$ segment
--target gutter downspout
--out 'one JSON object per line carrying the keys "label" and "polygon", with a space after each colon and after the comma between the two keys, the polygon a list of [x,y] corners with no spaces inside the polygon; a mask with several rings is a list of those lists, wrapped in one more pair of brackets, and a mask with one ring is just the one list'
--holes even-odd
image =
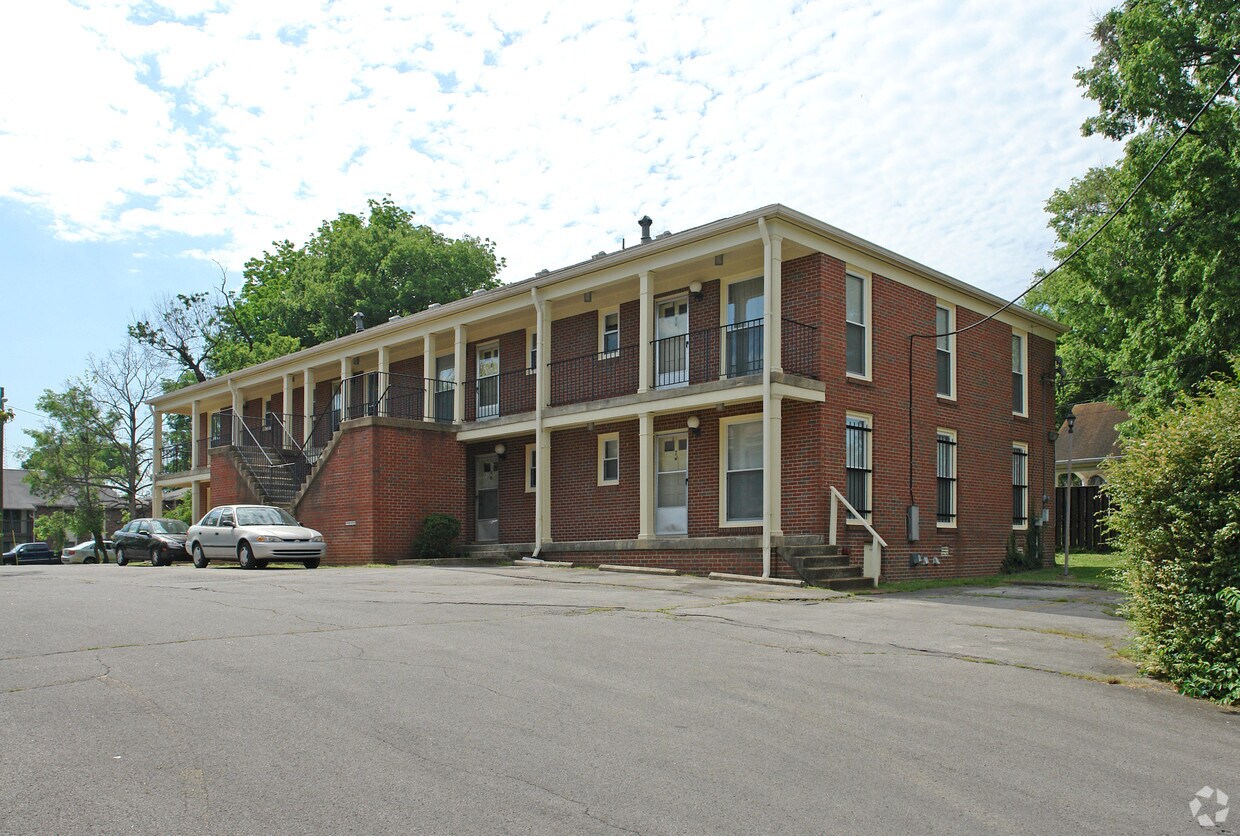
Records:
{"label": "gutter downspout", "polygon": [[536,328],[537,350],[535,376],[536,399],[535,408],[535,446],[536,468],[534,549],[531,557],[538,558],[545,538],[544,520],[550,516],[543,504],[550,498],[549,467],[544,467],[544,462],[549,463],[549,451],[544,451],[544,406],[546,399],[547,384],[546,373],[549,358],[544,352],[544,347],[550,345],[547,336],[543,301],[537,285],[531,291],[536,317]]}
{"label": "gutter downspout", "polygon": [[772,282],[772,242],[763,216],[758,218],[758,229],[763,242],[764,312],[764,342],[762,426],[763,430],[763,448],[762,452],[763,470],[762,565],[762,578],[771,577],[772,528],[771,509],[771,477],[772,371],[773,350],[771,346],[772,332],[770,322],[770,286]]}

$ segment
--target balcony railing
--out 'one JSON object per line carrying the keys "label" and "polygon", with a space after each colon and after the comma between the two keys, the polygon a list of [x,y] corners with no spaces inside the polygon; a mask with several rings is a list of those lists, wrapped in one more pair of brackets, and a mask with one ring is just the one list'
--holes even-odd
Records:
{"label": "balcony railing", "polygon": [[535,410],[536,390],[536,377],[534,368],[529,368],[475,378],[465,381],[466,392],[465,421],[483,420],[529,412]]}
{"label": "balcony railing", "polygon": [[814,379],[820,378],[818,331],[817,327],[798,322],[784,317],[781,326],[782,335],[781,358],[784,372]]}
{"label": "balcony railing", "polygon": [[191,470],[191,444],[189,440],[167,443],[163,445],[160,452],[161,473],[177,473]]}
{"label": "balcony railing", "polygon": [[760,373],[763,367],[763,320],[755,319],[748,321],[671,336],[653,341],[652,361],[653,365],[652,383],[655,388],[668,388]]}
{"label": "balcony railing", "polygon": [[[431,420],[451,422],[453,417],[456,384],[452,381],[415,377],[391,373],[370,372],[353,376],[346,381],[347,405],[343,412],[343,420],[372,416],[400,418],[410,420]],[[427,396],[428,390],[432,395],[428,413]]]}
{"label": "balcony railing", "polygon": [[636,393],[638,386],[638,345],[633,345],[549,363],[551,398],[551,406],[557,406],[626,395]]}

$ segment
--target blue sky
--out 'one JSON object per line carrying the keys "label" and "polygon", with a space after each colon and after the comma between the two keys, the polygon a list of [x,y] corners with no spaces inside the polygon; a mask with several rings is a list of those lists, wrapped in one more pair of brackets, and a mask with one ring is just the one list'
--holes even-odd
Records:
{"label": "blue sky", "polygon": [[283,237],[303,242],[323,220],[387,194],[445,234],[489,237],[507,260],[506,281],[578,261],[636,235],[641,214],[655,218],[655,232],[683,229],[773,202],[784,203],[1003,296],[1022,291],[1053,243],[1042,206],[1054,188],[1119,155],[1117,145],[1078,133],[1091,109],[1070,77],[1094,52],[1088,32],[1105,6],[1071,0],[874,2],[443,3],[289,2],[44,0],[4,6],[0,28],[0,103],[0,281],[4,288],[0,380],[18,417],[7,429],[5,466],[15,466],[40,393],[82,373],[88,353],[103,354],[123,342],[126,324],[161,294],[207,289],[223,264],[236,287],[244,261]]}

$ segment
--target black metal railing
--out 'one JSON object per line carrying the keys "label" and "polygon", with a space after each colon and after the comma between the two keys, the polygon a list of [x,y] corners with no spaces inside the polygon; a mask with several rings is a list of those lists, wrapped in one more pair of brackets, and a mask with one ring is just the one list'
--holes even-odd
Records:
{"label": "black metal railing", "polygon": [[483,420],[534,411],[536,398],[536,377],[534,368],[529,368],[474,378],[465,382],[466,392],[465,421]]}
{"label": "black metal railing", "polygon": [[763,368],[763,320],[756,319],[714,328],[703,329],[652,341],[652,383],[655,388],[665,388],[705,382],[725,378],[734,378],[760,373]]}
{"label": "black metal railing", "polygon": [[819,355],[818,328],[783,317],[781,325],[781,358],[783,370],[788,373],[819,380]]}
{"label": "black metal railing", "polygon": [[161,473],[177,473],[190,470],[192,466],[191,461],[191,444],[189,440],[165,443],[160,450]]}
{"label": "black metal railing", "polygon": [[550,400],[552,406],[570,404],[621,396],[636,393],[638,386],[638,345],[629,345],[615,349],[552,362],[547,365],[550,376]]}

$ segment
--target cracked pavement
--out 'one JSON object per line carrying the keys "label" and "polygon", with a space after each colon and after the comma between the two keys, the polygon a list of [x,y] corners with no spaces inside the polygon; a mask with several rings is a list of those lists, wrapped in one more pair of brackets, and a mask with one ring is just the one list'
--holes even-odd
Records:
{"label": "cracked pavement", "polygon": [[1187,803],[1204,784],[1240,794],[1239,712],[1187,699],[1141,676],[1120,654],[1130,639],[1111,592],[1043,587],[957,588],[899,595],[849,597],[822,591],[552,568],[237,569],[103,566],[5,567],[0,573],[0,822],[2,833],[475,832],[536,833],[890,833],[1198,832]]}

